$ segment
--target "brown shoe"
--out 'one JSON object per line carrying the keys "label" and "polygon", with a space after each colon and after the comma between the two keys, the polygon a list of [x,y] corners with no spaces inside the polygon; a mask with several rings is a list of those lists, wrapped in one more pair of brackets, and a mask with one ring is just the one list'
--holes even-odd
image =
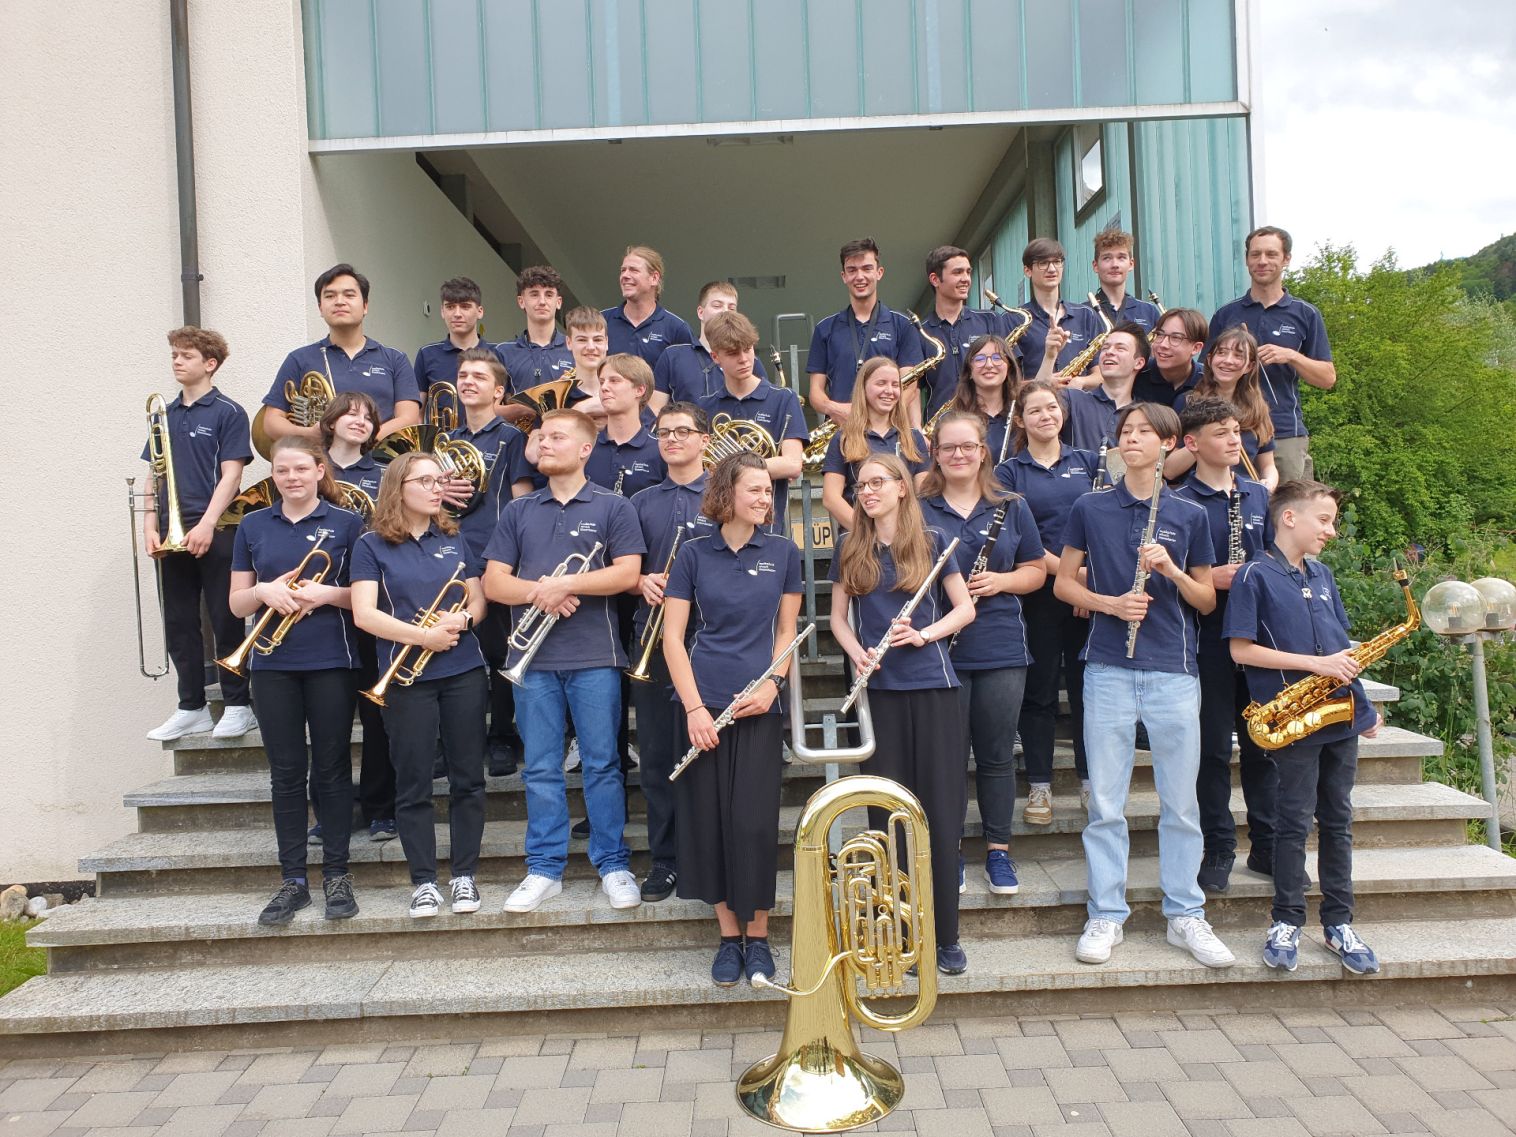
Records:
{"label": "brown shoe", "polygon": [[1027,801],[1023,811],[1023,819],[1026,824],[1042,826],[1049,825],[1053,819],[1052,798],[1050,787],[1039,785],[1034,785],[1030,788]]}

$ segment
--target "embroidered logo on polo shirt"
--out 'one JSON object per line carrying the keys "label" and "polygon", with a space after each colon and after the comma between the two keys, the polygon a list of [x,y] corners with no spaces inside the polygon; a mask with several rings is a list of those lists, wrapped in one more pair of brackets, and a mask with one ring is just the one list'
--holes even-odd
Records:
{"label": "embroidered logo on polo shirt", "polygon": [[1297,329],[1291,324],[1285,324],[1272,331],[1272,335],[1276,337],[1287,334],[1292,335],[1298,334]]}
{"label": "embroidered logo on polo shirt", "polygon": [[317,529],[314,533],[306,536],[308,541],[324,540],[327,538],[336,536],[336,531],[332,529],[322,527]]}
{"label": "embroidered logo on polo shirt", "polygon": [[875,343],[883,341],[893,341],[893,337],[892,333],[885,331],[879,331],[870,337],[870,342]]}
{"label": "embroidered logo on polo shirt", "polygon": [[1168,527],[1160,525],[1156,531],[1156,539],[1162,543],[1177,543],[1179,536],[1178,531]]}
{"label": "embroidered logo on polo shirt", "polygon": [[773,562],[760,560],[756,564],[755,573],[773,573],[777,572],[777,565]]}
{"label": "embroidered logo on polo shirt", "polygon": [[570,530],[568,535],[572,537],[577,537],[583,535],[595,535],[599,533],[598,526],[596,522],[588,520],[581,520],[574,528]]}
{"label": "embroidered logo on polo shirt", "polygon": [[437,559],[442,559],[449,556],[458,556],[458,547],[451,545],[443,545],[433,556]]}
{"label": "embroidered logo on polo shirt", "polygon": [[201,424],[193,428],[190,432],[190,437],[214,437],[214,428],[207,424]]}

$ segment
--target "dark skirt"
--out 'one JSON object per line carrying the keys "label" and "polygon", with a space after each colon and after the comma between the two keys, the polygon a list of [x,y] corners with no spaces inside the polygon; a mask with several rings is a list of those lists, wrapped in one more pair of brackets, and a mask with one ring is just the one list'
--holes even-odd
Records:
{"label": "dark skirt", "polygon": [[737,720],[720,732],[716,749],[698,756],[676,783],[677,893],[682,898],[727,905],[743,925],[774,906],[778,853],[778,825],[782,771],[782,715],[771,713]]}

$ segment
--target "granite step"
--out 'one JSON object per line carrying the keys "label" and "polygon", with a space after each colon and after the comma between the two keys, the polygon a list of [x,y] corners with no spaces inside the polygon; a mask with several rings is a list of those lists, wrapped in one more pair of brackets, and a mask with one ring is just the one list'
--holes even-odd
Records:
{"label": "granite step", "polygon": [[[97,874],[101,896],[170,891],[195,892],[263,886],[275,873],[275,848],[268,829],[250,829],[132,833],[81,859],[80,872]],[[1490,807],[1482,800],[1436,782],[1405,785],[1359,785],[1354,791],[1355,845],[1362,847],[1465,845],[1467,820],[1487,817]],[[1054,820],[1048,827],[1026,826],[1018,810],[1013,823],[1013,841],[1020,857],[1083,856],[1080,835],[1085,819],[1075,794],[1054,795]],[[494,879],[513,879],[524,873],[524,820],[486,822],[480,876]],[[368,884],[399,884],[408,879],[399,842],[371,843],[365,838],[352,842],[351,862],[364,867]],[[1142,853],[1154,850],[1159,809],[1155,791],[1134,791],[1126,811],[1134,851]],[[977,802],[969,802],[964,832],[966,856],[983,855],[982,828]],[[782,807],[778,835],[782,867],[786,861],[800,807]],[[634,817],[627,824],[625,838],[639,866],[648,847],[644,821]],[[584,856],[570,856],[568,876],[582,876],[593,871]],[[438,858],[447,859],[449,842],[446,824],[436,826]],[[1233,788],[1232,814],[1239,823],[1246,821],[1241,789]],[[311,862],[319,864],[320,850],[312,850]],[[575,841],[570,851],[580,853],[585,846]]]}
{"label": "granite step", "polygon": [[[65,908],[28,932],[29,945],[48,948],[51,973],[86,969],[282,961],[302,963],[338,959],[450,959],[484,956],[607,949],[611,947],[699,947],[711,940],[711,910],[704,902],[674,898],[630,910],[611,910],[595,879],[569,879],[562,893],[531,914],[505,914],[499,907],[516,880],[480,879],[484,907],[476,914],[417,921],[408,918],[409,885],[369,887],[361,869],[358,879],[359,916],[332,922],[320,915],[320,896],[285,929],[260,928],[254,918],[269,896],[268,888],[229,892],[92,899]],[[1360,849],[1355,851],[1354,884],[1359,919],[1461,920],[1476,916],[1516,916],[1516,861],[1482,845],[1418,849]],[[964,935],[1077,934],[1085,918],[1085,863],[1079,858],[1018,859],[1019,893],[1004,897],[990,893],[978,859],[969,865],[959,904]],[[1221,930],[1266,927],[1273,891],[1272,880],[1243,868],[1244,848],[1226,895],[1208,898],[1208,917]],[[1156,855],[1133,855],[1129,867],[1128,896],[1135,909],[1132,928],[1156,923],[1155,907],[1161,898]],[[786,936],[793,895],[792,873],[781,872],[777,881],[773,928]],[[1307,858],[1308,872],[1317,877],[1314,853]]]}

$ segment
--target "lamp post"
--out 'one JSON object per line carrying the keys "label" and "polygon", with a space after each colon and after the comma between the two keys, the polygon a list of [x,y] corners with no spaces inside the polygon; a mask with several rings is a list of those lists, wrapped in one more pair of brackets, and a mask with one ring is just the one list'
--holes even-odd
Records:
{"label": "lamp post", "polygon": [[1454,580],[1440,582],[1428,590],[1422,605],[1423,616],[1430,629],[1452,641],[1469,644],[1473,663],[1473,690],[1483,795],[1491,807],[1491,817],[1487,825],[1487,843],[1497,851],[1501,851],[1500,820],[1483,642],[1509,632],[1516,624],[1516,586],[1497,578],[1482,578],[1469,584]]}

